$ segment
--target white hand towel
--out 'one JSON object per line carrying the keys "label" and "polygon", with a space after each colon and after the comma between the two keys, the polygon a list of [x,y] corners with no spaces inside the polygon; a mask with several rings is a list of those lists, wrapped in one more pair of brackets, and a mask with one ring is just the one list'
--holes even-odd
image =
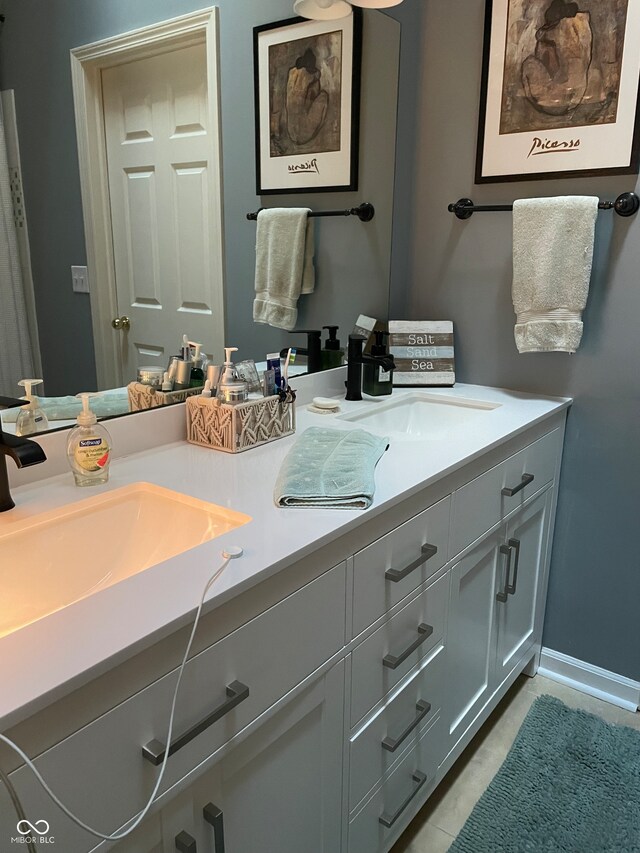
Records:
{"label": "white hand towel", "polygon": [[574,353],[579,346],[583,331],[582,314],[587,300],[592,264],[595,225],[598,209],[598,198],[585,196],[560,196],[560,197],[515,200],[513,207],[513,274],[512,297],[517,318],[514,332],[517,349],[520,353],[554,351]]}
{"label": "white hand towel", "polygon": [[258,212],[256,234],[256,251],[255,298],[253,308],[253,321],[290,331],[294,329],[297,321],[297,301],[300,294],[313,292],[315,283],[313,262],[314,248],[313,224],[308,215],[310,210],[300,208],[271,208]]}

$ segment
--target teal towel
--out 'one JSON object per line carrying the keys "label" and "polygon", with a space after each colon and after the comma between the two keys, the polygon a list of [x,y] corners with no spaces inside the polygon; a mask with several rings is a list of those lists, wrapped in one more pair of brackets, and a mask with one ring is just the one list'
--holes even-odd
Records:
{"label": "teal towel", "polygon": [[371,505],[375,489],[374,476],[375,467],[388,445],[388,438],[375,436],[361,429],[345,431],[328,428],[310,427],[302,434],[284,460],[275,485],[274,498],[277,506],[288,507],[311,507],[345,509],[366,509]]}
{"label": "teal towel", "polygon": [[[104,417],[122,414],[129,412],[128,395],[126,388],[119,388],[102,392],[101,396],[92,396],[89,401],[91,409],[97,417]],[[60,397],[37,397],[39,406],[50,421],[70,419],[76,418],[82,411],[82,402],[77,396],[62,396]],[[5,423],[11,423],[16,421],[20,408],[15,408],[2,412],[2,418]]]}

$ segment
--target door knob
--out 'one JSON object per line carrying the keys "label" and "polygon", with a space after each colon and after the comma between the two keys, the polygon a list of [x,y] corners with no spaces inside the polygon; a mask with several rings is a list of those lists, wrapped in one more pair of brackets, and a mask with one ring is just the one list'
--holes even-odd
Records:
{"label": "door knob", "polygon": [[126,315],[121,317],[117,317],[112,320],[112,328],[119,330],[123,330],[125,331],[130,329],[130,320]]}

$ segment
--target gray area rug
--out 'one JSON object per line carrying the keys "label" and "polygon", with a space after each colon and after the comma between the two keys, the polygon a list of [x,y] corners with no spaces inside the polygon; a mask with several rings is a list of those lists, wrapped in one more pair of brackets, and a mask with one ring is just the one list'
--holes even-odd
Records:
{"label": "gray area rug", "polygon": [[554,697],[542,696],[533,704],[502,766],[479,801],[448,853],[640,853],[640,733],[628,727],[612,725],[587,712],[570,709]]}

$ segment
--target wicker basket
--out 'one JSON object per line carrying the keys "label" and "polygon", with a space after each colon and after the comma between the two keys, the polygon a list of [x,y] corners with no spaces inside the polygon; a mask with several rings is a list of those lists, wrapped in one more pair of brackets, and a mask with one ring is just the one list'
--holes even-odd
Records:
{"label": "wicker basket", "polygon": [[283,402],[277,395],[234,405],[223,404],[214,398],[205,398],[201,396],[188,398],[186,403],[187,425],[187,440],[192,443],[232,453],[241,452],[291,434],[295,431],[295,407],[292,401]]}
{"label": "wicker basket", "polygon": [[189,397],[201,393],[202,387],[169,392],[163,392],[157,388],[134,381],[127,386],[129,406],[131,412],[146,410],[169,404],[184,402]]}

